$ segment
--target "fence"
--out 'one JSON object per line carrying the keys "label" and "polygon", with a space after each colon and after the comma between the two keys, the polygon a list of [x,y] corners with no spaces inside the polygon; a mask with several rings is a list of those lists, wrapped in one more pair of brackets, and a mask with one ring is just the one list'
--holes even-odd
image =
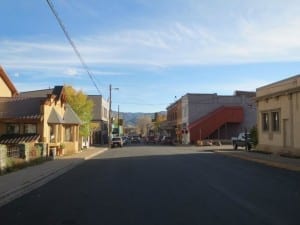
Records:
{"label": "fence", "polygon": [[46,157],[47,150],[47,145],[44,143],[21,143],[23,144],[7,145],[0,145],[0,171],[4,171],[5,169],[14,165],[14,162],[22,163],[23,162],[27,162],[31,160],[43,157]]}

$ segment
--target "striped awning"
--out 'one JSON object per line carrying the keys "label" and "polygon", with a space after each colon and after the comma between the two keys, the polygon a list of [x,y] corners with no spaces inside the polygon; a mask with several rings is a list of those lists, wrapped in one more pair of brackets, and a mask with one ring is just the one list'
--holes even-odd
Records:
{"label": "striped awning", "polygon": [[40,135],[38,134],[7,134],[0,136],[0,144],[15,144],[24,143],[33,142],[37,141],[40,137]]}

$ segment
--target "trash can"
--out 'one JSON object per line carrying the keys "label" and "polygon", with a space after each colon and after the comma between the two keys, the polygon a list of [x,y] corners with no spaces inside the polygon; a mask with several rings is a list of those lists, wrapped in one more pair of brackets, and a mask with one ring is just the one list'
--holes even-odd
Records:
{"label": "trash can", "polygon": [[56,157],[56,148],[55,147],[51,147],[50,150],[50,158],[52,158],[54,160]]}

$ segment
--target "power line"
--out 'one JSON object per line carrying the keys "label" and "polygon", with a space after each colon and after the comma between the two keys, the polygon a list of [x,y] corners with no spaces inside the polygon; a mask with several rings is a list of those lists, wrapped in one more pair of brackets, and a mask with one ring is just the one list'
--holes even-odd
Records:
{"label": "power line", "polygon": [[54,6],[50,0],[46,0],[51,10],[59,24],[64,33],[66,37],[73,49],[75,53],[79,59],[83,67],[86,71],[93,84],[97,90],[100,96],[101,94],[101,92],[96,83],[94,78],[93,78],[92,74],[89,69],[87,65],[83,59],[80,53],[75,44],[72,40],[65,27],[63,23],[55,9]]}

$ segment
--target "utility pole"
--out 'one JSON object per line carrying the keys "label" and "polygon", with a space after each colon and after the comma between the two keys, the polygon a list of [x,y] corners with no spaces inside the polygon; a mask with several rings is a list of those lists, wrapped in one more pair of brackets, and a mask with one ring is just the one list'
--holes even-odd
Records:
{"label": "utility pole", "polygon": [[118,116],[117,120],[118,118],[117,124],[118,132],[118,136],[120,136],[119,123],[119,104],[118,106],[118,114],[117,118]]}
{"label": "utility pole", "polygon": [[109,146],[108,146],[110,149],[111,145],[111,141],[112,125],[112,109],[111,111],[112,103],[112,90],[119,90],[119,88],[112,88],[112,86],[110,83],[109,88],[109,115],[108,130],[108,142]]}
{"label": "utility pole", "polygon": [[111,148],[111,127],[112,129],[111,124],[111,93],[112,87],[110,83],[109,88],[109,114],[108,118],[109,116],[108,121],[108,146],[109,144],[108,148]]}

